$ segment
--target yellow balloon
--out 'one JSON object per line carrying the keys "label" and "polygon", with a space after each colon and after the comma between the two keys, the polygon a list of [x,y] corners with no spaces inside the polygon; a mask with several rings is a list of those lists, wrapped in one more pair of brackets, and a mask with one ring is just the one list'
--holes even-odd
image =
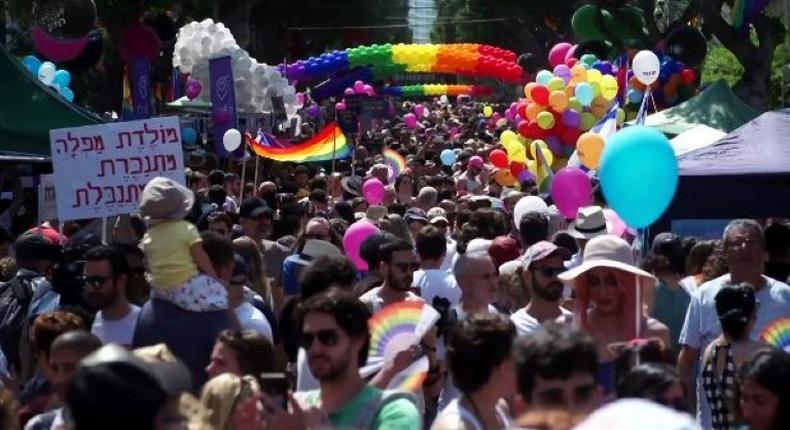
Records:
{"label": "yellow balloon", "polygon": [[549,97],[549,105],[555,112],[562,113],[568,108],[568,97],[566,93],[562,91],[552,91]]}
{"label": "yellow balloon", "polygon": [[503,145],[503,146],[507,144],[509,142],[518,140],[517,139],[517,134],[511,130],[506,130],[501,133],[499,140]]}
{"label": "yellow balloon", "polygon": [[618,85],[617,81],[613,76],[609,75],[604,75],[600,83],[601,87],[601,95],[607,100],[611,101],[616,97],[618,90]]}
{"label": "yellow balloon", "polygon": [[[550,166],[553,162],[554,157],[551,151],[545,141],[537,139],[533,141],[530,146],[530,152],[533,158],[540,163],[541,167],[545,162],[545,165]],[[539,149],[542,156],[542,160],[538,154]]]}
{"label": "yellow balloon", "polygon": [[587,70],[584,66],[580,64],[575,64],[571,69],[571,82],[576,83],[583,82],[587,80]]}
{"label": "yellow balloon", "polygon": [[594,97],[599,97],[601,94],[601,86],[600,82],[593,82],[589,84],[592,88]]}
{"label": "yellow balloon", "polygon": [[602,137],[596,133],[588,132],[582,134],[579,138],[576,146],[577,150],[577,154],[582,164],[591,169],[597,169],[599,165],[601,154],[604,148],[604,142]]}
{"label": "yellow balloon", "polygon": [[595,82],[599,82],[602,80],[603,76],[602,74],[599,70],[590,68],[592,69],[587,70],[587,82],[591,83]]}
{"label": "yellow balloon", "polygon": [[484,106],[483,111],[484,117],[489,118],[493,113],[493,108],[490,106]]}
{"label": "yellow balloon", "polygon": [[518,162],[525,162],[527,159],[526,150],[525,146],[516,140],[517,141],[510,141],[506,144],[504,144],[508,157],[511,162],[515,161]]}

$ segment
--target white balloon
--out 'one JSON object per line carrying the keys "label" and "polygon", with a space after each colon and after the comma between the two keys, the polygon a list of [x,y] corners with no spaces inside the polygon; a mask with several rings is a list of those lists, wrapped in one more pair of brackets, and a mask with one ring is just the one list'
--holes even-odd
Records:
{"label": "white balloon", "polygon": [[223,136],[223,146],[228,152],[232,152],[236,150],[241,144],[241,133],[236,129],[228,129]]}
{"label": "white balloon", "polygon": [[636,54],[632,63],[632,67],[634,74],[638,81],[645,85],[650,85],[656,81],[659,77],[660,67],[660,62],[657,56],[652,51],[644,50]]}
{"label": "white balloon", "polygon": [[525,196],[517,202],[514,208],[514,219],[516,227],[518,228],[522,217],[527,213],[532,212],[538,212],[548,216],[548,206],[542,199],[536,196]]}
{"label": "white balloon", "polygon": [[40,81],[46,85],[52,84],[56,70],[56,66],[52,63],[47,61],[47,62],[42,63],[38,70],[37,76]]}

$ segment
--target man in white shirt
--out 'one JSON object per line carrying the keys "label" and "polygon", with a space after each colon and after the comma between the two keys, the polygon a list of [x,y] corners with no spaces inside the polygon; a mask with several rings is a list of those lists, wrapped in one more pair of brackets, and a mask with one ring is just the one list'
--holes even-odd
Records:
{"label": "man in white shirt", "polygon": [[790,315],[790,286],[762,275],[766,258],[765,243],[762,227],[755,220],[733,220],[725,229],[723,237],[724,252],[729,266],[729,273],[701,285],[692,295],[679,341],[681,351],[678,360],[678,369],[693,404],[695,399],[697,418],[703,428],[711,428],[711,411],[702,387],[702,379],[694,374],[701,354],[710,342],[722,334],[715,303],[715,296],[726,283],[747,282],[755,288],[757,299],[760,305],[751,335],[752,339],[758,340],[765,329],[773,323]]}
{"label": "man in white shirt", "polygon": [[439,229],[433,226],[425,226],[419,232],[416,239],[416,247],[420,262],[420,269],[414,272],[412,285],[427,303],[434,304],[434,299],[446,299],[452,307],[457,305],[462,297],[453,273],[440,269],[446,254],[447,243],[444,233]]}
{"label": "man in white shirt", "polygon": [[242,330],[251,330],[257,332],[273,344],[273,335],[271,326],[263,313],[252,305],[245,297],[245,285],[247,280],[246,271],[246,265],[242,257],[234,255],[234,267],[231,278],[228,283],[228,293],[229,305],[233,308]]}
{"label": "man in white shirt", "polygon": [[524,256],[521,275],[523,283],[528,287],[530,294],[530,300],[525,307],[515,312],[511,317],[519,336],[524,336],[531,333],[547,321],[568,322],[572,320],[572,312],[560,306],[563,294],[563,284],[556,276],[565,270],[563,263],[568,256],[564,248],[560,248],[548,241],[541,241],[528,248]]}
{"label": "man in white shirt", "polygon": [[114,343],[127,347],[131,347],[140,308],[128,302],[126,292],[128,276],[128,268],[124,254],[121,250],[113,246],[99,245],[87,251],[85,258],[84,277],[84,294],[88,303],[98,310],[90,331],[105,344]]}

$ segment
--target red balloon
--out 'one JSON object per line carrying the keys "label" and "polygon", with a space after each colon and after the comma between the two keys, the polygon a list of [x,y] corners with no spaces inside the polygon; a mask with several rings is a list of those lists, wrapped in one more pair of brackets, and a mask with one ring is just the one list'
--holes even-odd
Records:
{"label": "red balloon", "polygon": [[525,168],[525,164],[522,162],[514,161],[510,163],[510,171],[513,176],[518,177],[519,173],[521,173]]}
{"label": "red balloon", "polygon": [[527,121],[522,121],[518,124],[517,128],[519,134],[524,137],[528,137],[529,129],[529,122]]}
{"label": "red balloon", "polygon": [[547,133],[547,131],[542,129],[537,123],[536,121],[530,121],[527,127],[527,132],[524,136],[528,138],[535,139],[542,139]]}
{"label": "red balloon", "polygon": [[508,164],[508,158],[507,154],[503,151],[499,149],[494,149],[489,155],[489,161],[496,167],[501,168],[505,168]]}
{"label": "red balloon", "polygon": [[579,60],[575,58],[570,58],[566,60],[565,64],[570,68],[571,68],[577,64]]}
{"label": "red balloon", "polygon": [[549,101],[549,95],[550,93],[547,87],[539,85],[532,89],[531,94],[532,100],[540,105],[547,106]]}
{"label": "red balloon", "polygon": [[563,143],[564,144],[570,146],[576,146],[577,140],[581,134],[581,130],[575,129],[569,127],[560,132],[560,137]]}
{"label": "red balloon", "polygon": [[692,84],[695,81],[696,77],[695,71],[689,68],[685,68],[681,73],[681,79],[683,83],[683,84],[688,85]]}
{"label": "red balloon", "polygon": [[518,114],[522,119],[526,119],[527,117],[526,111],[527,109],[528,104],[526,103],[519,103],[516,109]]}

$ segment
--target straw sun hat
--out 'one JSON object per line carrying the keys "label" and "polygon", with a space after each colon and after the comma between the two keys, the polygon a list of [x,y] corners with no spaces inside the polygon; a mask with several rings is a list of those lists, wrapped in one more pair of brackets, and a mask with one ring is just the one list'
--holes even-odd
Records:
{"label": "straw sun hat", "polygon": [[654,282],[656,278],[649,273],[635,266],[633,251],[626,241],[618,237],[610,235],[602,235],[591,239],[586,246],[583,255],[582,264],[565,272],[558,275],[559,279],[566,282],[573,282],[580,276],[592,269],[600,267],[610,268],[628,272],[640,277],[645,281]]}

